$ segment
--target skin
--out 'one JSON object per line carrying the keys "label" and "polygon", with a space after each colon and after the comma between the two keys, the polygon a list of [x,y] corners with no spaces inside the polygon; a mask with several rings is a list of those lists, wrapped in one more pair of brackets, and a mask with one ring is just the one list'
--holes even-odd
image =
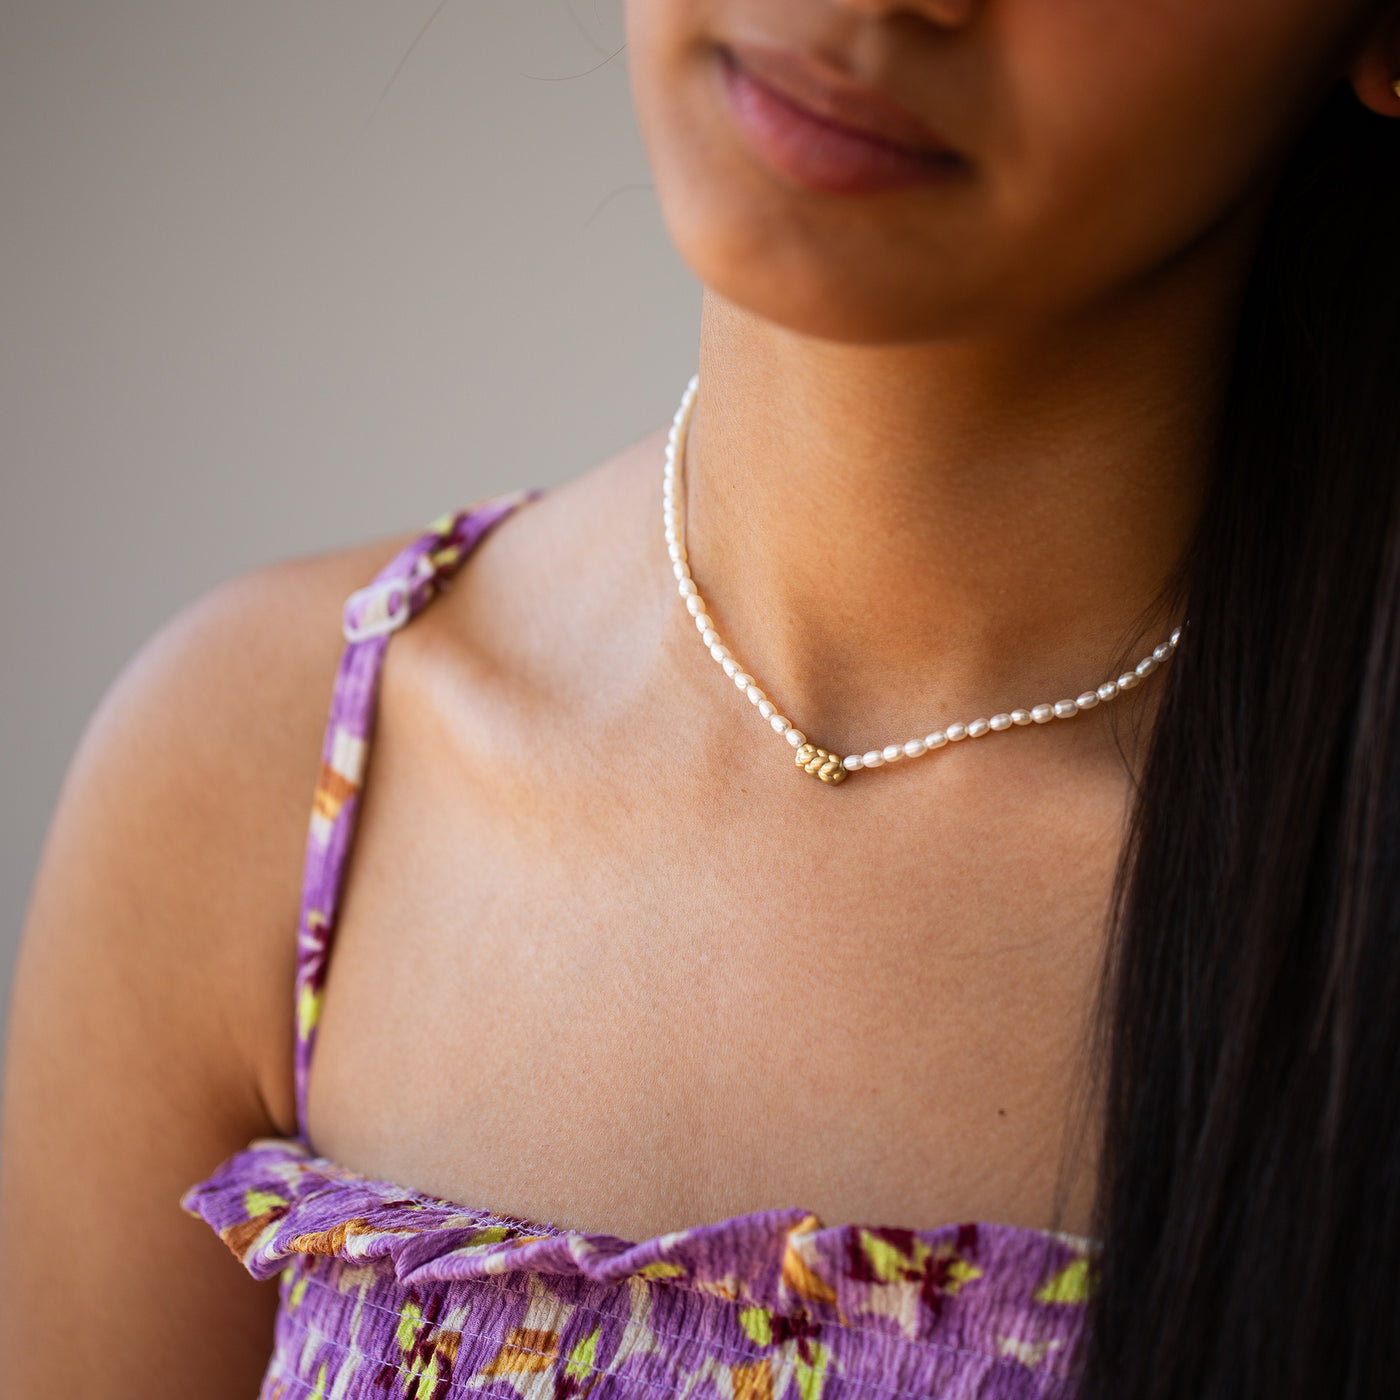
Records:
{"label": "skin", "polygon": [[[1084,1231],[1092,1216],[1094,1103],[1084,1044],[1103,952],[1105,911],[1153,696],[851,781],[836,793],[793,773],[789,755],[718,680],[672,590],[656,518],[661,438],[654,437],[508,521],[389,653],[365,808],[332,969],[310,1104],[315,1146],[354,1169],[467,1203],[633,1237],[769,1207],[804,1204],[828,1220],[928,1227],[971,1218]],[[1311,102],[1344,71],[1375,110],[1399,116],[1400,45],[1388,12],[1327,1],[909,0],[636,0],[630,34],[638,106],[673,236],[708,288],[691,475],[691,566],[727,639],[808,733],[842,753],[998,708],[1076,693],[1164,635],[1174,618],[1161,593],[1198,513],[1230,325],[1270,179]],[[248,1395],[266,1361],[274,1302],[174,1200],[252,1136],[293,1132],[289,998],[301,851],[344,600],[398,545],[390,541],[239,580],[180,618],[135,661],[92,723],[57,812],[25,937],[9,1043],[0,1228],[0,1354],[24,1396]],[[855,199],[795,190],[760,164],[728,124],[714,77],[714,42],[755,34],[832,57],[921,113],[968,157],[967,180]]]}

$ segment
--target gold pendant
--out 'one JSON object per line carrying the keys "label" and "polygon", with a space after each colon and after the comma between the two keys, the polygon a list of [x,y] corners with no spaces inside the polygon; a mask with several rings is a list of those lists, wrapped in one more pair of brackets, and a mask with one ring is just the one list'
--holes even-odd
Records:
{"label": "gold pendant", "polygon": [[844,781],[848,775],[841,759],[828,751],[808,743],[799,747],[795,756],[796,765],[806,772],[815,776],[828,785],[838,785]]}

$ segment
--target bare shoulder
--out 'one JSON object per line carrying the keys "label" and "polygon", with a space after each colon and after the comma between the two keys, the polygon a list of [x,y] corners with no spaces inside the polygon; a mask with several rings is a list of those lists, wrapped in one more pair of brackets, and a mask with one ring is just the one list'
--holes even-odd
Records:
{"label": "bare shoulder", "polygon": [[[404,541],[391,540],[266,567],[221,586],[180,613],[141,650],[118,679],[88,728],[68,776],[35,895],[25,959],[43,961],[43,945],[69,951],[69,940],[82,939],[84,955],[139,956],[147,972],[207,1006],[215,994],[231,1012],[227,1031],[242,1043],[219,1047],[220,1063],[236,1048],[239,1065],[257,1067],[260,1093],[276,1127],[292,1128],[282,1049],[287,1042],[286,999],[265,996],[271,986],[290,987],[302,850],[333,679],[343,643],[339,624],[344,598],[371,577]],[[84,896],[101,904],[103,916],[76,921],[62,911]]]}
{"label": "bare shoulder", "polygon": [[[180,614],[128,666],[92,720],[70,770],[41,863],[17,971],[8,1050],[0,1204],[0,1333],[19,1326],[25,1341],[4,1337],[6,1355],[34,1357],[36,1367],[76,1345],[69,1318],[84,1317],[76,1343],[112,1380],[104,1395],[208,1390],[209,1376],[228,1374],[229,1393],[250,1393],[265,1359],[272,1298],[247,1280],[216,1238],[178,1212],[179,1194],[251,1137],[293,1129],[291,997],[301,857],[329,698],[340,651],[342,602],[390,557],[401,542],[393,540],[261,570],[216,590]],[[25,1376],[27,1395],[60,1394],[52,1367]],[[210,1348],[224,1353],[211,1371]]]}

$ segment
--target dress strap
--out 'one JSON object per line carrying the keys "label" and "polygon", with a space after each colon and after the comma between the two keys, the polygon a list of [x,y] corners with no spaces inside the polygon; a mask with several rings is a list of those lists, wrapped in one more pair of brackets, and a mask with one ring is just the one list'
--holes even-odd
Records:
{"label": "dress strap", "polygon": [[362,784],[374,722],[382,663],[391,636],[426,606],[487,533],[534,494],[523,492],[491,499],[435,521],[426,532],[403,549],[368,586],[351,595],[344,608],[343,629],[346,642],[335,680],[305,856],[296,959],[295,1086],[298,1134],[307,1141],[307,1088],[344,878],[356,828]]}

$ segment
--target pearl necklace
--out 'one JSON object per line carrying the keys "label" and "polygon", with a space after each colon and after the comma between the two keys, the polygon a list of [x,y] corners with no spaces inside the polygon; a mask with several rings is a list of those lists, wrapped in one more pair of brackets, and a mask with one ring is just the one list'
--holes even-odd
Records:
{"label": "pearl necklace", "polygon": [[760,717],[795,750],[796,765],[829,785],[839,785],[852,773],[918,757],[959,742],[1019,727],[1067,719],[1105,703],[1136,687],[1174,654],[1182,632],[1180,628],[1130,670],[1072,699],[1036,705],[962,723],[954,723],[918,738],[842,758],[812,743],[778,709],[720,639],[688,566],[684,512],[684,471],[686,442],[699,383],[697,374],[690,381],[673,420],[666,447],[663,504],[665,538],[680,596],[712,657],[756,709]]}

